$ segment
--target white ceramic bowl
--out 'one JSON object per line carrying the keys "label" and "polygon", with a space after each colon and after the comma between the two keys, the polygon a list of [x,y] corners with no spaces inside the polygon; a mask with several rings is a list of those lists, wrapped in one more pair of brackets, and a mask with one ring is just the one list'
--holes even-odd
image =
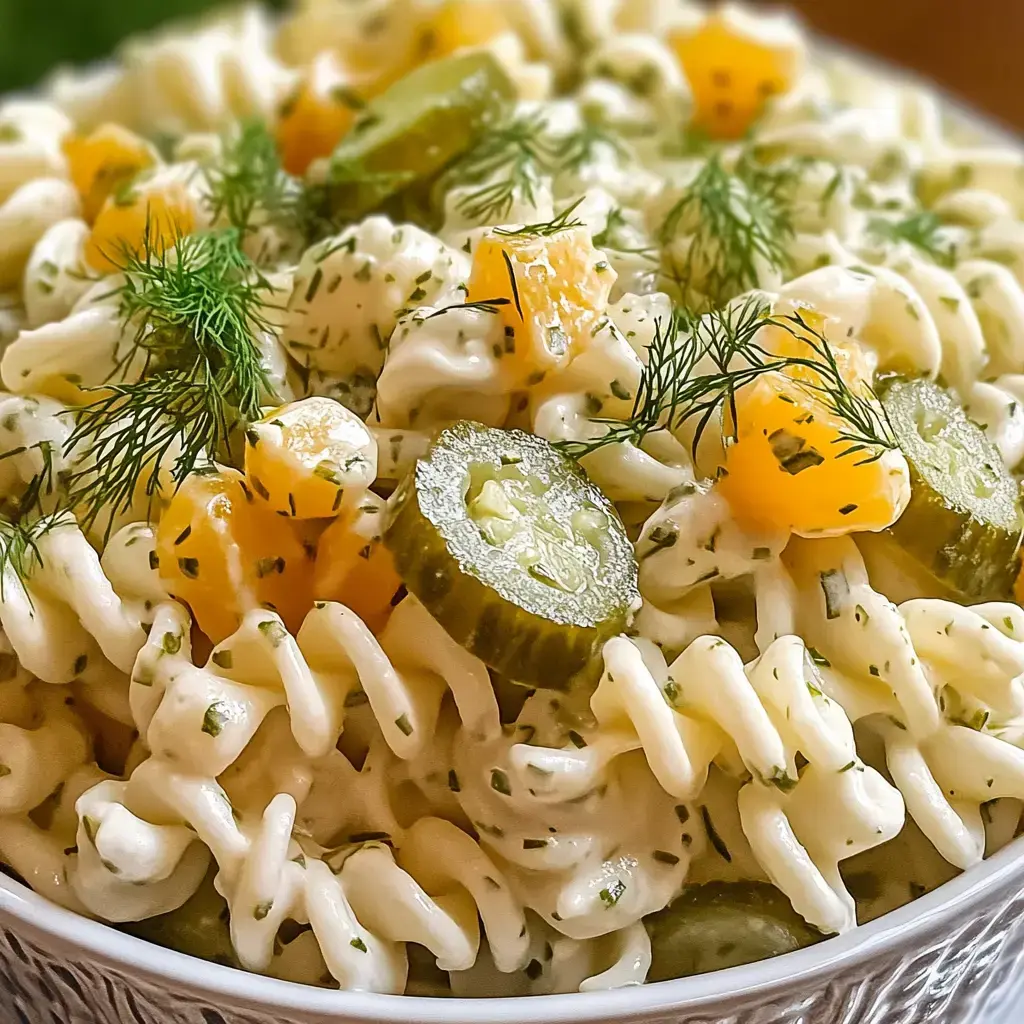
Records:
{"label": "white ceramic bowl", "polygon": [[[497,999],[439,999],[334,991],[297,985],[239,971],[169,951],[57,907],[25,886],[0,873],[0,1024],[419,1024],[700,1024],[1022,1024],[1024,1020],[1024,835],[985,862],[904,907],[844,935],[768,961],[691,978],[605,992]],[[949,112],[970,135],[990,141],[1011,141],[1007,132],[947,99]],[[882,75],[893,76],[894,69],[855,51],[829,44],[829,49],[877,66]]]}
{"label": "white ceramic bowl", "polygon": [[594,1022],[680,1024],[1018,1024],[1024,1017],[1024,893],[1024,842],[1021,838],[978,867],[903,908],[840,937],[773,960],[693,978],[607,992],[508,999],[434,999],[321,990],[251,975],[168,951],[58,908],[18,883],[0,877],[0,962],[5,981],[0,991],[0,1020],[27,1024],[459,1024],[590,1024]]}

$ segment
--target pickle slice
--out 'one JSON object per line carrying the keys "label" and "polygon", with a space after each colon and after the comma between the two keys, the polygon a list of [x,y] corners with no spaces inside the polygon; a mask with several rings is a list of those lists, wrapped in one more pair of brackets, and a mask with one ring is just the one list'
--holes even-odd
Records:
{"label": "pickle slice", "polygon": [[211,872],[193,896],[179,908],[167,914],[120,926],[123,931],[166,948],[232,967],[238,967],[230,936],[228,906],[214,887],[214,872]]}
{"label": "pickle slice", "polygon": [[621,632],[639,601],[634,553],[614,506],[575,463],[541,438],[518,430],[503,430],[463,421],[443,430],[396,490],[385,540],[404,583],[455,639],[498,673],[526,685],[568,690],[576,681],[591,682],[600,672],[600,649],[605,640]]}
{"label": "pickle slice", "polygon": [[932,382],[924,380],[893,380],[882,395],[884,407],[911,470],[912,499],[900,519],[885,533],[944,587],[961,600],[969,602],[1004,598],[1010,595],[1017,572],[1022,522],[1018,484],[1004,466],[997,449],[978,425],[970,421],[952,393]]}
{"label": "pickle slice", "polygon": [[646,918],[645,923],[651,938],[653,959],[647,981],[655,982],[705,973],[755,962],[794,951],[822,940],[824,936],[798,916],[784,895],[771,884],[759,882],[716,882],[690,887],[666,908]]}
{"label": "pickle slice", "polygon": [[511,81],[491,53],[477,51],[436,61],[417,68],[371,101],[332,155],[327,174],[328,194],[334,216],[355,220],[378,207],[387,200],[436,174],[457,156],[469,148],[489,125],[503,117],[517,93]]}

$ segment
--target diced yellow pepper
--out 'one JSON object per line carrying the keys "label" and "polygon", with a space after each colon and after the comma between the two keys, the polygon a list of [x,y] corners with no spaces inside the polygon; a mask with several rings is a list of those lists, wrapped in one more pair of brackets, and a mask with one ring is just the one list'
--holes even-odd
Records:
{"label": "diced yellow pepper", "polygon": [[435,14],[428,29],[429,49],[427,59],[436,59],[450,55],[462,49],[483,47],[510,30],[510,25],[497,0],[445,0]]}
{"label": "diced yellow pepper", "polygon": [[304,545],[292,521],[276,515],[258,502],[237,471],[225,468],[191,475],[181,485],[158,524],[156,550],[160,577],[171,594],[188,605],[201,630],[216,644],[237,630],[245,613],[261,606],[277,611],[291,631],[296,631],[312,605],[313,547]]}
{"label": "diced yellow pepper", "polygon": [[395,604],[401,599],[402,582],[395,569],[391,554],[382,542],[383,500],[368,492],[357,508],[336,519],[320,537],[315,568],[314,593],[316,599],[341,602],[355,612],[374,633],[379,633],[386,624]]}
{"label": "diced yellow pepper", "polygon": [[321,54],[308,69],[292,95],[281,108],[276,130],[276,136],[284,169],[293,175],[302,176],[314,160],[329,156],[352,125],[365,100],[358,89],[345,73],[334,54],[328,51]]}
{"label": "diced yellow pepper", "polygon": [[696,27],[681,27],[670,33],[669,40],[683,67],[691,87],[694,103],[693,125],[716,138],[738,138],[744,134],[759,115],[767,99],[791,89],[802,67],[803,47],[797,28],[781,16],[758,16],[728,7],[710,14]]}
{"label": "diced yellow pepper", "polygon": [[338,515],[347,496],[350,504],[361,496],[375,479],[377,468],[376,441],[360,419],[335,400],[324,397],[311,397],[272,411],[246,430],[245,471],[248,485],[260,501],[278,514],[301,519],[331,518]]}
{"label": "diced yellow pepper", "polygon": [[[848,451],[855,443],[842,437],[851,427],[814,388],[827,386],[814,366],[793,365],[782,371],[765,372],[737,394],[735,440],[725,449],[724,474],[717,485],[740,519],[759,526],[789,531],[804,536],[880,530],[892,524],[903,511],[909,498],[909,468],[901,453],[891,450],[872,460],[873,451]],[[863,387],[870,379],[870,363],[858,343],[829,346],[840,374],[850,390],[872,402]],[[802,357],[819,366],[823,357],[812,349],[803,331],[769,327],[763,330],[758,342],[769,352],[792,358]],[[810,339],[819,349],[825,343],[822,317],[805,310],[800,315],[816,334]]]}
{"label": "diced yellow pepper", "polygon": [[497,307],[505,328],[505,338],[496,353],[503,359],[510,388],[538,384],[549,371],[565,366],[589,345],[594,327],[605,310],[616,275],[602,252],[593,246],[589,231],[579,225],[548,234],[492,231],[481,240],[476,248],[469,285],[468,302],[504,299],[507,303]]}
{"label": "diced yellow pepper", "polygon": [[118,188],[108,197],[95,221],[84,250],[87,264],[107,274],[124,266],[126,254],[148,252],[158,258],[181,238],[194,232],[197,227],[196,205],[185,184],[177,179],[168,181]]}
{"label": "diced yellow pepper", "polygon": [[157,163],[156,153],[148,142],[120,125],[108,123],[100,126],[87,136],[71,135],[64,141],[63,146],[68,162],[71,179],[82,199],[84,218],[90,225],[96,219],[107,199],[113,191],[133,178],[141,171]]}

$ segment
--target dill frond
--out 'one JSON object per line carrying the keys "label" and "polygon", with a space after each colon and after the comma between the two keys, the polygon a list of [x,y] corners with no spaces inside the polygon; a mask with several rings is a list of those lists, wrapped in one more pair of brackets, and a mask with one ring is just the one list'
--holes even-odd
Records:
{"label": "dill frond", "polygon": [[931,258],[938,265],[949,268],[954,267],[956,260],[955,246],[951,239],[945,236],[941,219],[933,211],[919,211],[899,220],[893,220],[881,217],[872,218],[868,223],[868,232],[882,242],[896,243],[903,242],[908,243]]}
{"label": "dill frond", "polygon": [[258,120],[243,125],[234,136],[226,139],[221,157],[205,169],[208,190],[206,202],[214,222],[221,217],[242,236],[255,230],[257,215],[273,223],[297,226],[302,217],[303,191],[300,183],[283,170],[276,142],[266,125]]}
{"label": "dill frond", "polygon": [[29,451],[38,451],[42,461],[42,469],[29,480],[24,491],[20,496],[5,503],[13,508],[19,519],[28,514],[42,515],[50,503],[44,499],[51,498],[57,493],[59,482],[55,466],[54,442],[44,439],[29,445],[19,446],[0,453],[0,461],[17,457]]}
{"label": "dill frond", "polygon": [[175,247],[164,254],[147,245],[141,255],[125,254],[125,284],[120,291],[120,311],[124,324],[136,327],[133,342],[119,366],[120,373],[142,353],[143,372],[139,381],[114,383],[95,389],[97,400],[79,410],[76,426],[67,447],[80,464],[69,480],[70,501],[88,527],[107,509],[116,513],[127,508],[143,479],[150,497],[156,491],[160,461],[180,443],[171,473],[179,483],[197,464],[223,451],[235,426],[258,417],[261,405],[272,393],[254,337],[270,328],[265,316],[272,287],[240,250],[237,229],[178,238]]}
{"label": "dill frond", "polygon": [[[764,373],[800,366],[813,371],[813,379],[792,379],[823,402],[846,426],[836,440],[846,445],[839,457],[865,452],[864,462],[873,461],[897,444],[885,413],[869,387],[858,393],[845,382],[828,341],[799,314],[775,318],[763,296],[751,295],[742,301],[698,318],[686,311],[676,311],[667,324],[659,318],[630,416],[625,420],[595,418],[592,422],[606,426],[605,433],[584,441],[560,441],[557,446],[576,459],[611,444],[625,442],[639,445],[648,434],[661,430],[675,431],[693,418],[697,420],[691,446],[694,453],[711,419],[729,407],[731,423],[736,423],[736,393]],[[811,353],[805,356],[779,356],[765,349],[757,340],[758,331],[769,325],[784,329],[806,343]]]}
{"label": "dill frond", "polygon": [[[13,574],[24,586],[39,567],[43,566],[38,544],[39,539],[56,527],[65,523],[74,523],[73,519],[64,509],[37,517],[31,521],[20,520],[14,521],[0,516],[0,601],[6,597],[5,590],[9,575]],[[26,596],[31,607],[34,601],[26,588]]]}
{"label": "dill frond", "polygon": [[583,226],[583,222],[572,216],[583,202],[585,197],[581,197],[549,221],[530,224],[513,228],[495,228],[494,234],[505,237],[526,239],[531,238],[544,238],[551,237],[563,231]]}
{"label": "dill frond", "polygon": [[430,320],[456,310],[474,310],[484,313],[493,314],[497,313],[499,307],[511,304],[511,300],[506,297],[497,297],[489,299],[480,300],[449,305],[436,310],[424,319]]}
{"label": "dill frond", "polygon": [[796,382],[807,391],[818,397],[832,413],[846,424],[836,440],[848,446],[838,456],[842,457],[865,452],[865,456],[858,461],[858,465],[875,461],[886,451],[897,448],[898,444],[884,409],[868,384],[857,390],[848,385],[842,375],[831,346],[823,333],[809,324],[799,311],[784,317],[772,319],[772,323],[784,328],[807,344],[813,355],[808,357],[786,357],[787,366],[804,366],[813,371],[817,379],[800,379]]}
{"label": "dill frond", "polygon": [[457,212],[475,223],[499,223],[507,218],[517,197],[532,205],[538,202],[537,188],[542,176],[574,171],[600,158],[602,148],[619,163],[631,160],[634,154],[621,134],[601,124],[586,122],[578,129],[564,136],[554,137],[542,112],[516,116],[486,133],[475,146],[451,165],[445,174],[444,184],[449,189],[459,186],[477,186],[461,196],[456,205]]}
{"label": "dill frond", "polygon": [[559,140],[554,150],[554,158],[559,171],[577,171],[583,167],[600,159],[602,149],[618,163],[625,163],[633,158],[633,153],[620,134],[599,123],[586,122],[580,129]]}
{"label": "dill frond", "polygon": [[653,263],[658,263],[657,248],[650,246],[632,246],[625,244],[622,238],[622,233],[630,227],[623,214],[621,207],[614,207],[609,211],[604,229],[600,232],[594,235],[592,240],[595,248],[612,250],[618,253],[631,254]]}
{"label": "dill frond", "polygon": [[451,165],[445,175],[445,184],[448,189],[458,186],[476,186],[458,199],[456,210],[467,219],[477,223],[500,222],[506,218],[518,196],[531,205],[536,205],[540,174],[552,171],[558,155],[547,133],[547,125],[543,115],[537,112],[515,117],[486,133],[474,146]]}
{"label": "dill frond", "polygon": [[717,154],[710,157],[667,214],[657,233],[662,247],[668,249],[681,229],[689,236],[682,264],[672,261],[666,272],[678,286],[682,297],[688,304],[700,297],[714,309],[758,285],[760,263],[781,272],[789,263],[786,244],[793,235],[785,193],[793,172],[763,167],[750,160],[741,159],[734,174],[728,173]]}

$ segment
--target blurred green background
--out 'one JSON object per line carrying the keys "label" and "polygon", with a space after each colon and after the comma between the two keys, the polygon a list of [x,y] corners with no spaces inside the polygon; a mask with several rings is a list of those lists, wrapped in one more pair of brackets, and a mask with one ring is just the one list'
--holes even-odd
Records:
{"label": "blurred green background", "polygon": [[[85,63],[107,56],[122,38],[135,32],[149,29],[167,20],[195,15],[220,4],[215,0],[0,0],[0,92],[29,86],[42,78],[59,63]],[[274,6],[284,6],[283,0],[279,0]]]}
{"label": "blurred green background", "polygon": [[[818,31],[843,40],[936,79],[948,89],[1015,128],[1024,129],[1024,62],[1020,58],[1020,43],[1024,36],[1024,0],[989,0],[974,4],[965,0],[797,0],[751,0],[755,3],[792,6]],[[107,56],[124,36],[154,27],[162,21],[195,15],[218,4],[215,0],[0,0],[0,92],[33,84],[60,62],[83,63]],[[269,0],[272,6],[285,7],[290,0]]]}

